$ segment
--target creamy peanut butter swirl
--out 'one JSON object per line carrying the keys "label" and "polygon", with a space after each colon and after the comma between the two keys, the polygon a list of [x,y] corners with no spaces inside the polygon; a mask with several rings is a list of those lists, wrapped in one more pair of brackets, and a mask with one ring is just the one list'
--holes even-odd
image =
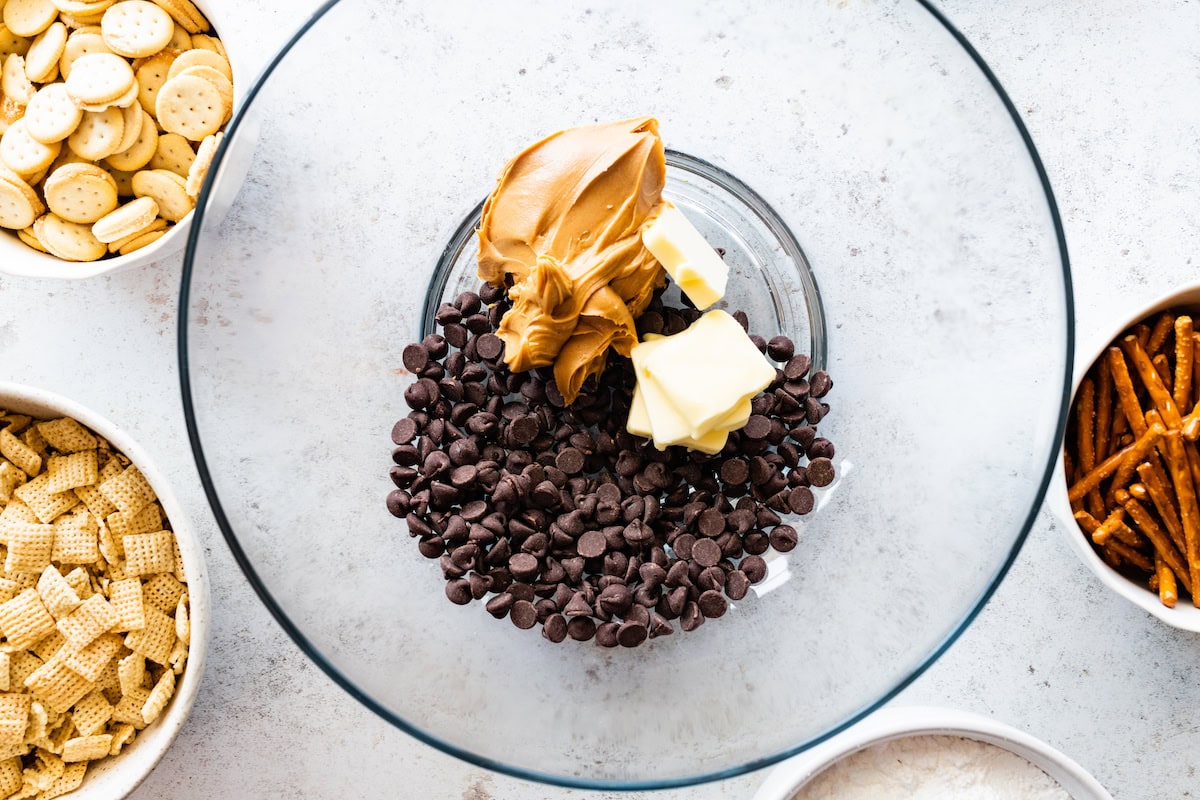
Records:
{"label": "creamy peanut butter swirl", "polygon": [[573,402],[586,378],[603,370],[609,347],[626,357],[637,342],[634,320],[645,309],[655,288],[664,282],[663,269],[641,243],[640,229],[663,209],[662,191],[665,183],[665,157],[656,119],[647,117],[562,130],[530,146],[507,163],[484,207],[479,232],[478,276],[494,285],[508,285],[513,307],[504,317],[496,334],[505,342],[505,362],[516,372],[553,364],[557,385],[566,402]]}

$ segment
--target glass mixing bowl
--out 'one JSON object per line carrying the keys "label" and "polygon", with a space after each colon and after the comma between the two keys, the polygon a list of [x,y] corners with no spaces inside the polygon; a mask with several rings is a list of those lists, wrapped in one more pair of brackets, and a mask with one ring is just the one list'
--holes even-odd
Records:
{"label": "glass mixing bowl", "polygon": [[[1007,97],[974,50],[932,7],[916,2],[689,3],[446,2],[400,5],[382,0],[345,0],[322,8],[264,73],[230,128],[197,211],[183,279],[179,353],[189,432],[208,498],[237,560],[279,622],[336,682],[388,721],[446,752],[517,776],[584,788],[653,788],[711,780],[755,769],[802,750],[858,720],[903,688],[959,636],[1006,573],[1041,502],[1062,429],[1073,352],[1069,270],[1053,199],[1032,143]],[[835,383],[821,431],[837,444],[838,479],[800,523],[800,546],[772,558],[769,579],[717,621],[631,649],[551,641],[445,598],[443,577],[386,509],[391,424],[407,412],[401,348],[421,336],[438,301],[472,283],[473,223],[501,165],[524,146],[560,128],[646,114],[657,115],[670,155],[667,195],[691,212],[714,245],[725,246],[733,274],[725,308],[744,308],[764,337],[785,331],[830,371]]]}

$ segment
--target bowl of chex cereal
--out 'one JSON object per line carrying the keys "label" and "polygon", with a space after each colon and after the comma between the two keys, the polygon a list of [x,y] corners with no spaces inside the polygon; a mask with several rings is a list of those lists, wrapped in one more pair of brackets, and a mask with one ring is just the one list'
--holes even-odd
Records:
{"label": "bowl of chex cereal", "polygon": [[193,704],[202,674],[208,631],[208,590],[202,551],[169,487],[141,449],[109,421],[65,398],[22,385],[0,382],[0,753],[0,798],[92,798],[110,800],[126,796],[150,773],[177,735]]}
{"label": "bowl of chex cereal", "polygon": [[8,0],[0,3],[0,272],[24,276],[75,279],[108,273],[155,261],[183,249],[197,199],[224,131],[246,83],[237,60],[229,55],[206,6],[186,0]]}

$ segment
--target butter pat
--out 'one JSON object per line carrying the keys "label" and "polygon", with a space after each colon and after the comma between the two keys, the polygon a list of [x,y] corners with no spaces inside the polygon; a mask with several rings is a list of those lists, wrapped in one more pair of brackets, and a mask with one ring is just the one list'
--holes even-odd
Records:
{"label": "butter pat", "polygon": [[670,337],[648,337],[632,349],[632,358],[637,380],[626,429],[633,434],[650,438],[660,450],[675,444],[708,453],[715,453],[724,447],[729,432],[742,428],[750,416],[751,399],[775,378],[775,370],[754,345],[738,323],[724,311],[714,310],[705,314],[685,331]]}
{"label": "butter pat", "polygon": [[657,218],[642,230],[642,241],[645,247],[662,265],[671,277],[697,308],[703,310],[722,298],[727,290],[728,267],[717,252],[709,245],[702,235],[675,206],[666,204]]}

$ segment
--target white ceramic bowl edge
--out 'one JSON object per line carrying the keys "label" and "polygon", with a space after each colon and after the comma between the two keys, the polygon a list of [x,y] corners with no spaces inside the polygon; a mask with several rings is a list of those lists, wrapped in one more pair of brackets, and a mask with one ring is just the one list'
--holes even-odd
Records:
{"label": "white ceramic bowl edge", "polygon": [[980,715],[952,709],[913,706],[885,708],[840,734],[802,754],[783,762],[772,770],[752,800],[791,800],[795,793],[820,772],[845,757],[873,745],[916,735],[941,735],[958,736],[992,744],[1019,755],[1039,767],[1058,782],[1075,800],[1112,800],[1111,796],[1091,775],[1072,759],[1032,736],[1010,726]]}

